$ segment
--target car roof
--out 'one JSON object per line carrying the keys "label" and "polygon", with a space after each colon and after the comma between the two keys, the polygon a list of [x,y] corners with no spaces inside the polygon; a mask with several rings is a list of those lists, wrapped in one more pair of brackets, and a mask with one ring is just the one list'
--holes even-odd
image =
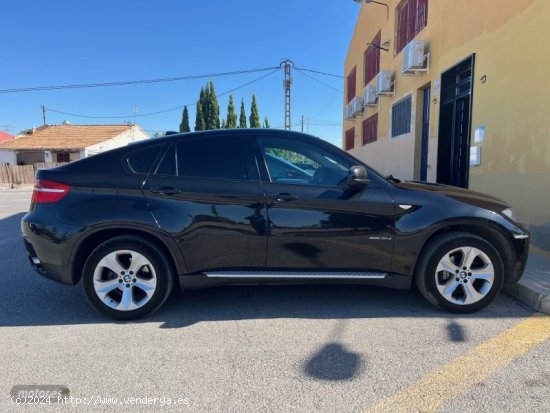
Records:
{"label": "car roof", "polygon": [[230,129],[222,129],[212,130],[181,133],[169,135],[170,138],[186,138],[204,136],[204,137],[213,135],[220,136],[229,136],[233,137],[238,136],[255,136],[259,134],[265,135],[272,135],[277,136],[286,135],[298,138],[315,138],[314,136],[299,132],[281,129],[261,128],[234,128]]}

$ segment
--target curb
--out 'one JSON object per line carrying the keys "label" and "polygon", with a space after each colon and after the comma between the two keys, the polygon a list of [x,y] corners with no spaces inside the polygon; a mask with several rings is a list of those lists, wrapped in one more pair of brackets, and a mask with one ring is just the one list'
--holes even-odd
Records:
{"label": "curb", "polygon": [[519,283],[505,287],[504,291],[513,297],[517,299],[530,308],[538,312],[550,315],[550,294],[541,292],[539,287],[538,289],[530,285],[529,280],[521,280]]}

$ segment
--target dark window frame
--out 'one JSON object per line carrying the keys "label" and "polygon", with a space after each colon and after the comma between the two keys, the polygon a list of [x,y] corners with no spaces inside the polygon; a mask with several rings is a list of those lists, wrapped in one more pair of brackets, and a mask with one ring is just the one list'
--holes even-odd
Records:
{"label": "dark window frame", "polygon": [[[380,70],[380,54],[381,34],[380,30],[371,42],[371,45],[368,46],[364,53],[364,85],[366,86],[370,81],[376,77]],[[378,45],[380,47],[372,46],[374,45]]]}
{"label": "dark window frame", "polygon": [[378,112],[362,121],[362,145],[366,145],[377,141],[378,123]]}
{"label": "dark window frame", "polygon": [[70,162],[70,152],[57,152],[56,155],[56,162],[59,163],[66,163]]}
{"label": "dark window frame", "polygon": [[391,136],[392,138],[409,133],[411,132],[412,116],[412,94],[409,94],[393,104],[391,110]]}
{"label": "dark window frame", "polygon": [[357,80],[356,82],[357,74],[356,67],[355,65],[348,75],[346,79],[346,93],[347,103],[351,102],[351,101],[356,95],[356,86]]}
{"label": "dark window frame", "polygon": [[355,127],[353,126],[345,131],[344,147],[346,151],[353,149],[355,145]]}
{"label": "dark window frame", "polygon": [[396,8],[396,14],[395,51],[395,55],[399,54],[406,45],[419,33],[427,26],[428,16],[428,0],[402,0]]}

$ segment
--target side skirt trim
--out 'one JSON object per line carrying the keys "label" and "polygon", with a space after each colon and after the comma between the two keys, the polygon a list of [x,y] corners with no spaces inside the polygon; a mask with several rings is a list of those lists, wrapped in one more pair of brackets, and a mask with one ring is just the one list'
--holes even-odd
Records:
{"label": "side skirt trim", "polygon": [[302,272],[280,271],[215,271],[211,272],[206,272],[205,275],[209,278],[251,278],[256,279],[260,278],[279,279],[382,279],[386,277],[388,273],[370,272]]}

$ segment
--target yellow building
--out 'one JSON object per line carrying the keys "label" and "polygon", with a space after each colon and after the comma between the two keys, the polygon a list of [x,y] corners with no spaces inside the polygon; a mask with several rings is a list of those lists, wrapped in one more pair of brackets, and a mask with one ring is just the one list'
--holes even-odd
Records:
{"label": "yellow building", "polygon": [[381,172],[403,179],[418,179],[465,187],[494,195],[510,203],[521,221],[530,227],[534,249],[550,253],[550,0],[382,0],[363,2],[345,62],[345,80],[343,148]]}

